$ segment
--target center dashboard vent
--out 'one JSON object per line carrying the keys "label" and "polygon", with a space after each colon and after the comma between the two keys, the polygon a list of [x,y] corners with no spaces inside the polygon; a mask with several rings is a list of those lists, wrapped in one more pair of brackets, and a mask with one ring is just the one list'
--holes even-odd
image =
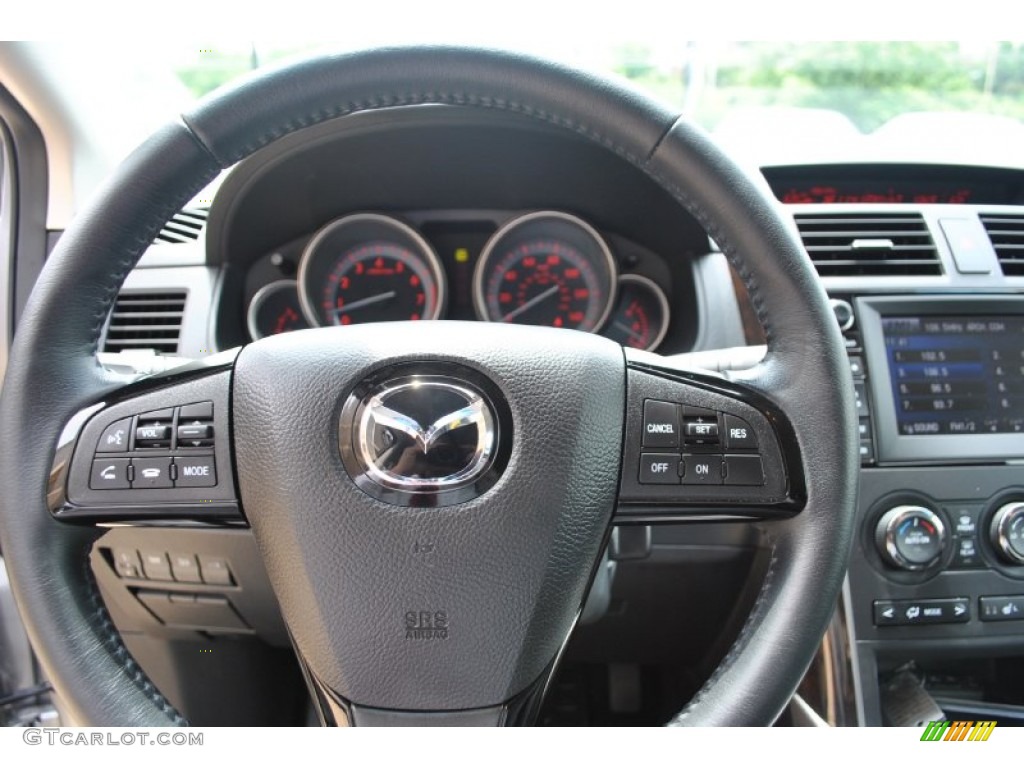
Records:
{"label": "center dashboard vent", "polygon": [[922,276],[942,274],[941,263],[931,235],[924,220],[919,214],[887,213],[830,213],[826,214],[799,214],[794,217],[807,251],[819,274],[824,277],[867,276]]}
{"label": "center dashboard vent", "polygon": [[1024,215],[1000,214],[980,215],[981,221],[987,232],[1005,276],[1024,276]]}
{"label": "center dashboard vent", "polygon": [[103,351],[114,353],[129,350],[151,349],[161,354],[176,354],[178,348],[187,294],[184,290],[143,291],[124,291],[119,295],[111,312]]}
{"label": "center dashboard vent", "polygon": [[209,206],[194,206],[184,208],[173,216],[165,225],[154,239],[155,242],[176,244],[185,243],[197,240],[205,225],[209,216]]}

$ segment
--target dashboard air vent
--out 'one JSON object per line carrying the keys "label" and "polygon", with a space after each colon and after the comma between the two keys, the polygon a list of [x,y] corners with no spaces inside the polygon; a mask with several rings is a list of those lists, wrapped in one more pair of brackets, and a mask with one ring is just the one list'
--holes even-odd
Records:
{"label": "dashboard air vent", "polygon": [[184,208],[173,216],[155,238],[155,242],[178,244],[197,240],[209,217],[209,206],[198,206]]}
{"label": "dashboard air vent", "polygon": [[991,214],[980,217],[995,251],[1005,276],[1024,276],[1024,216],[1007,214]]}
{"label": "dashboard air vent", "polygon": [[114,353],[128,350],[151,349],[162,354],[173,354],[177,353],[187,294],[184,290],[166,290],[161,292],[141,291],[124,291],[118,296],[110,316],[104,347],[104,351]]}
{"label": "dashboard air vent", "polygon": [[803,242],[819,274],[823,277],[856,276],[906,276],[941,275],[942,269],[934,243],[924,220],[919,214],[859,213],[830,213],[826,214],[800,214],[795,217]]}

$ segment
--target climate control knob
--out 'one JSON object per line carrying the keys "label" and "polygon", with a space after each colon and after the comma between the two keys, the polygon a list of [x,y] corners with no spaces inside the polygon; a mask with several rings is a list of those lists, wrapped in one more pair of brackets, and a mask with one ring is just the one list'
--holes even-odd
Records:
{"label": "climate control knob", "polygon": [[990,536],[994,547],[1001,557],[1013,564],[1024,564],[1024,502],[1018,501],[1005,504],[998,509],[994,515],[990,527]]}
{"label": "climate control knob", "polygon": [[907,570],[923,570],[937,563],[941,557],[945,543],[946,535],[945,527],[940,517],[928,508],[916,505],[902,505],[890,509],[880,519],[875,530],[875,543],[884,561],[892,567]]}

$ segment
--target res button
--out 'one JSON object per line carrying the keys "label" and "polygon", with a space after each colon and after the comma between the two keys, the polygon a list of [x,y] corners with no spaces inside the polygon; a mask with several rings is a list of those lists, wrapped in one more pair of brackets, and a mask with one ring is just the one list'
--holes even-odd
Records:
{"label": "res button", "polygon": [[748,450],[757,448],[757,442],[753,430],[745,420],[730,414],[725,414],[725,441],[727,450]]}

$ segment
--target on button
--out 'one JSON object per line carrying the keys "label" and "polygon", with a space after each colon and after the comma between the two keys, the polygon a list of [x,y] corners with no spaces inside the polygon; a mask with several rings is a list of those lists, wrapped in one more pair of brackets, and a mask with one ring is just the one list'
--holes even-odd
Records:
{"label": "on button", "polygon": [[694,454],[685,454],[683,458],[683,474],[682,483],[688,485],[700,485],[704,484],[719,485],[723,484],[722,471],[722,457],[718,455]]}

